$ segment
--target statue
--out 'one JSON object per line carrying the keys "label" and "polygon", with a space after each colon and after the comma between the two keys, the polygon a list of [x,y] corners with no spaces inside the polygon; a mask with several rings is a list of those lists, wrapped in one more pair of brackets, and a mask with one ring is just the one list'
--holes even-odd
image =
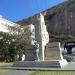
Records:
{"label": "statue", "polygon": [[37,41],[34,42],[33,51],[35,61],[39,61],[39,43],[38,45]]}
{"label": "statue", "polygon": [[22,54],[22,61],[25,61],[25,54]]}

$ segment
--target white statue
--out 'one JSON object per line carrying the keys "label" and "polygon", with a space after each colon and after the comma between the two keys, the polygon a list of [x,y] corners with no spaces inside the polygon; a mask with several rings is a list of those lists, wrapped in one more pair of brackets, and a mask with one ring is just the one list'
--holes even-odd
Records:
{"label": "white statue", "polygon": [[22,57],[22,61],[25,61],[25,54],[23,54]]}

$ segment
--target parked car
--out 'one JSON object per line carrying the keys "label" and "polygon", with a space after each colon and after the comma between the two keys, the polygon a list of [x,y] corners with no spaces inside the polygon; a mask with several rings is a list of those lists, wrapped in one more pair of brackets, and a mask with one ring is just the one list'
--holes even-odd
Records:
{"label": "parked car", "polygon": [[64,51],[62,52],[63,54],[64,60],[65,58],[68,62],[75,61],[75,41],[68,41],[64,43]]}

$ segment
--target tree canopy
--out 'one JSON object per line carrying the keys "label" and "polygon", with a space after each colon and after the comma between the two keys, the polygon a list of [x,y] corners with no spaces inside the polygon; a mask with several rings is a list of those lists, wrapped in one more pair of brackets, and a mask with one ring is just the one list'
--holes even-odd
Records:
{"label": "tree canopy", "polygon": [[[20,55],[20,59],[23,52],[24,53],[27,47],[29,47],[31,44],[31,32],[29,31],[24,31],[26,30],[22,27],[21,26],[13,29],[12,30],[11,28],[9,33],[0,32],[0,60],[3,61],[15,61],[16,59],[17,54]],[[22,28],[22,30],[20,29]]]}

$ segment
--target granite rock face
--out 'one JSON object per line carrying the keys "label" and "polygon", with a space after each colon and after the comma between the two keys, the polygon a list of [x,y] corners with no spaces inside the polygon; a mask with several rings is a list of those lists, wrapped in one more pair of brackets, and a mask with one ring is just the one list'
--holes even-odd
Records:
{"label": "granite rock face", "polygon": [[50,33],[56,35],[62,35],[60,34],[69,35],[75,35],[75,1],[68,1],[66,2],[65,2],[51,9],[48,9],[45,17],[46,24],[48,27],[49,34]]}
{"label": "granite rock face", "polygon": [[[66,2],[62,3],[61,4],[54,7],[46,10],[40,13],[46,14],[45,15],[45,23],[47,27],[49,34],[50,35],[75,35],[75,1],[73,0],[67,0],[69,1],[64,1]],[[37,14],[33,16],[28,18],[29,19],[24,19],[20,21],[16,22],[23,25],[27,25],[32,23],[33,24],[35,25],[37,22],[37,20],[36,19],[38,14]]]}

